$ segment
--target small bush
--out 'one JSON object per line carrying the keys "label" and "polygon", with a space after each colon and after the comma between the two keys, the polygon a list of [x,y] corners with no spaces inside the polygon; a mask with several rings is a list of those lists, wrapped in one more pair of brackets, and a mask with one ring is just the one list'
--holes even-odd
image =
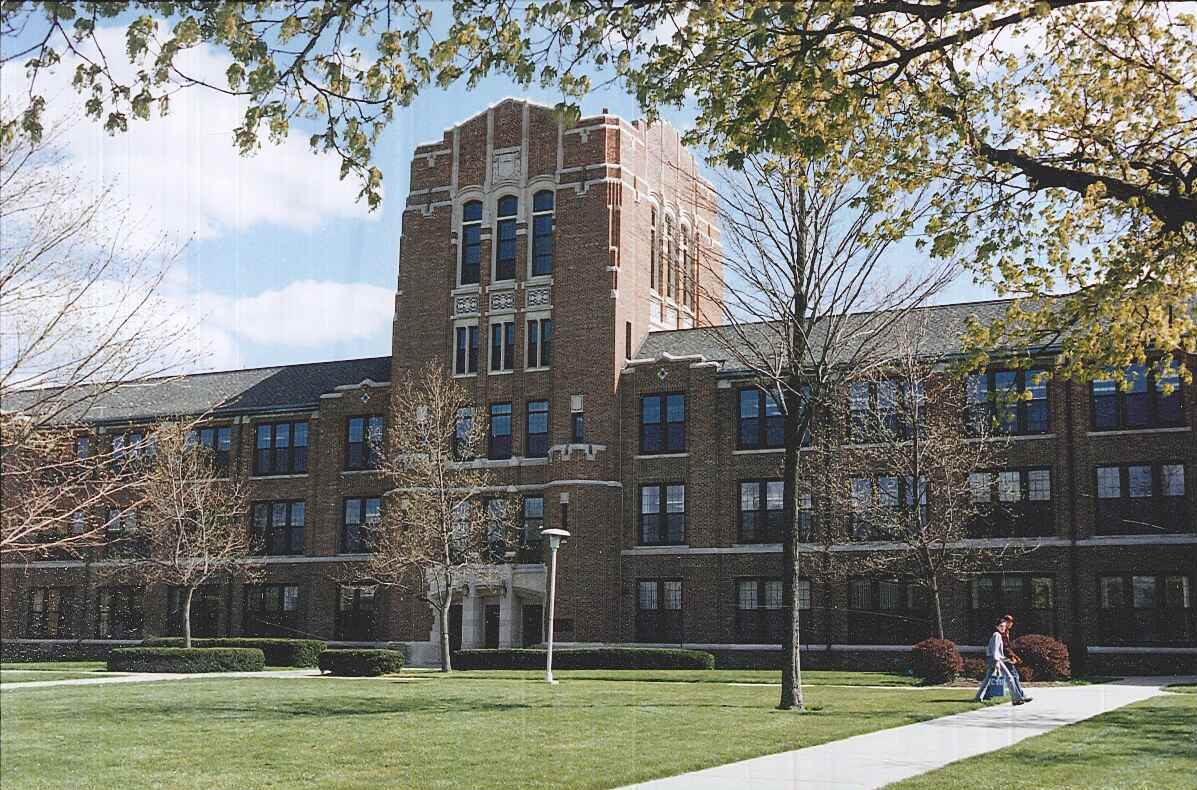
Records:
{"label": "small bush", "polygon": [[401,651],[382,649],[338,649],[323,651],[319,657],[319,667],[322,673],[327,673],[337,676],[375,676],[400,672],[404,659]]}
{"label": "small bush", "polygon": [[964,662],[960,655],[954,642],[942,639],[930,638],[916,644],[912,647],[911,662],[912,670],[914,675],[930,683],[943,683],[953,681],[964,670]]}
{"label": "small bush", "polygon": [[[268,666],[313,667],[318,665],[319,657],[326,647],[324,641],[307,639],[263,638],[204,638],[192,640],[192,647],[205,647],[256,648],[262,651]],[[145,639],[141,645],[148,647],[182,647],[184,639],[178,637]]]}
{"label": "small bush", "polygon": [[973,679],[980,680],[984,678],[986,674],[987,666],[986,660],[982,658],[971,657],[964,660],[963,670],[962,672],[963,676]]}
{"label": "small bush", "polygon": [[[553,651],[553,665],[555,669],[715,669],[714,655],[702,651],[660,648],[570,648]],[[545,667],[546,650],[530,649],[494,649],[464,650],[453,653],[452,664],[455,669],[471,670],[480,669],[541,669]]]}
{"label": "small bush", "polygon": [[107,661],[108,671],[139,672],[190,673],[260,671],[266,666],[263,651],[255,648],[204,648],[135,647],[113,649]]}
{"label": "small bush", "polygon": [[1047,681],[1069,679],[1071,675],[1069,652],[1067,646],[1055,639],[1048,636],[1036,634],[1028,634],[1013,640],[1012,649],[1023,661],[1022,666],[1028,667],[1037,679]]}
{"label": "small bush", "polygon": [[1031,682],[1035,676],[1034,670],[1029,666],[1025,664],[1019,664],[1016,668],[1021,682],[1024,683]]}

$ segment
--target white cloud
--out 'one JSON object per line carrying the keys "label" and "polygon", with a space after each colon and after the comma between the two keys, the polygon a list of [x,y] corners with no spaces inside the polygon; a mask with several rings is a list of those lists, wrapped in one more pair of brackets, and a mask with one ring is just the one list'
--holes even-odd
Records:
{"label": "white cloud", "polygon": [[[258,153],[242,158],[233,144],[232,130],[241,122],[244,101],[197,86],[173,94],[168,115],[144,121],[130,119],[128,131],[109,136],[98,123],[80,117],[62,139],[69,163],[93,187],[115,181],[118,195],[126,201],[128,213],[149,237],[164,231],[173,237],[211,239],[264,224],[309,233],[331,218],[377,219],[356,199],[357,185],[352,176],[340,181],[338,158],[311,153],[306,134],[295,130],[278,146],[265,139]],[[80,115],[83,99],[70,85],[77,59],[66,56],[52,73],[39,75],[38,91],[47,97],[47,125]],[[183,72],[218,85],[225,84],[224,72],[232,61],[208,46],[198,46],[179,55]],[[124,56],[124,28],[99,28],[96,35],[120,79],[132,72]],[[22,91],[28,87],[23,79],[4,79],[4,96],[20,108]]]}

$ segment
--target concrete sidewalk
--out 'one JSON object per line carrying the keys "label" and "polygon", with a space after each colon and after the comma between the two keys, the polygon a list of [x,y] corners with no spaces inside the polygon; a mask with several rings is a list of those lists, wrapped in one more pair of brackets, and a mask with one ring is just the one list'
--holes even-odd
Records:
{"label": "concrete sidewalk", "polygon": [[65,686],[80,686],[154,682],[159,681],[215,678],[219,679],[240,678],[286,678],[319,676],[319,670],[314,668],[252,672],[184,673],[124,673],[109,675],[99,672],[95,678],[88,678],[12,683],[0,683],[0,692],[9,692],[23,689]]}
{"label": "concrete sidewalk", "polygon": [[[968,757],[1009,747],[1024,739],[1157,695],[1165,684],[1197,682],[1194,677],[1174,678],[1129,678],[1112,683],[1088,686],[1046,687],[1027,689],[1034,701],[1018,708],[1006,703],[915,724],[870,733],[812,747],[760,757],[631,786],[639,790],[873,790]],[[795,727],[804,723],[796,716]]]}

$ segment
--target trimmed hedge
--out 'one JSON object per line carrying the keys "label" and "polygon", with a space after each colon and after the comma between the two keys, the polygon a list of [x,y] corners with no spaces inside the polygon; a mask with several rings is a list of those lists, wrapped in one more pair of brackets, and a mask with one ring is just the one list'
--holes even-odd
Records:
{"label": "trimmed hedge", "polygon": [[158,647],[115,648],[110,654],[107,663],[108,671],[190,673],[260,671],[265,667],[264,653],[259,649],[241,647],[185,648]]}
{"label": "trimmed hedge", "polygon": [[[192,638],[192,646],[201,648],[214,647],[243,648],[255,648],[262,651],[268,666],[309,667],[318,666],[319,656],[326,648],[326,644],[322,640],[274,638]],[[184,639],[175,637],[146,639],[141,644],[146,647],[182,647]]]}
{"label": "trimmed hedge", "polygon": [[[712,654],[704,651],[661,648],[568,648],[553,650],[553,665],[555,669],[715,669],[715,659]],[[451,656],[453,669],[471,670],[492,669],[543,669],[546,662],[546,650],[527,648],[523,649],[479,649],[458,651]]]}
{"label": "trimmed hedge", "polygon": [[1070,657],[1067,646],[1055,639],[1048,636],[1036,634],[1028,634],[1016,638],[1012,645],[1013,650],[1023,661],[1022,665],[1031,670],[1035,678],[1046,681],[1067,679],[1071,677]]}
{"label": "trimmed hedge", "polygon": [[321,672],[337,676],[376,676],[397,673],[402,669],[404,658],[400,651],[384,649],[335,649],[322,652],[319,657],[319,667]]}
{"label": "trimmed hedge", "polygon": [[944,639],[929,638],[912,646],[911,665],[913,675],[931,683],[943,683],[952,681],[961,674],[965,667],[964,662],[954,642]]}

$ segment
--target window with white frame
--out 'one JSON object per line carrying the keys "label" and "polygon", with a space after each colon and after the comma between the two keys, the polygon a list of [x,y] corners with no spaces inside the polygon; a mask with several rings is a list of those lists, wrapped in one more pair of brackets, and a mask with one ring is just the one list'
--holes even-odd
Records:
{"label": "window with white frame", "polygon": [[479,328],[476,322],[468,324],[460,324],[455,327],[454,370],[455,375],[469,375],[478,373],[479,351]]}
{"label": "window with white frame", "polygon": [[552,319],[546,316],[530,318],[527,322],[527,351],[526,360],[528,369],[539,369],[551,367],[552,338]]}
{"label": "window with white frame", "polygon": [[532,276],[544,276],[551,275],[553,271],[554,247],[554,213],[555,193],[551,190],[542,190],[535,193],[533,197],[532,228]]}
{"label": "window with white frame", "polygon": [[460,285],[478,284],[480,280],[480,266],[482,205],[481,201],[471,201],[464,204],[462,211],[462,219],[460,241],[460,262],[459,281]]}
{"label": "window with white frame", "polygon": [[515,279],[518,200],[515,196],[504,196],[498,200],[497,211],[495,253],[495,282]]}
{"label": "window with white frame", "polygon": [[514,370],[515,350],[515,323],[511,320],[491,322],[490,327],[490,347],[489,368],[490,372],[505,372]]}

